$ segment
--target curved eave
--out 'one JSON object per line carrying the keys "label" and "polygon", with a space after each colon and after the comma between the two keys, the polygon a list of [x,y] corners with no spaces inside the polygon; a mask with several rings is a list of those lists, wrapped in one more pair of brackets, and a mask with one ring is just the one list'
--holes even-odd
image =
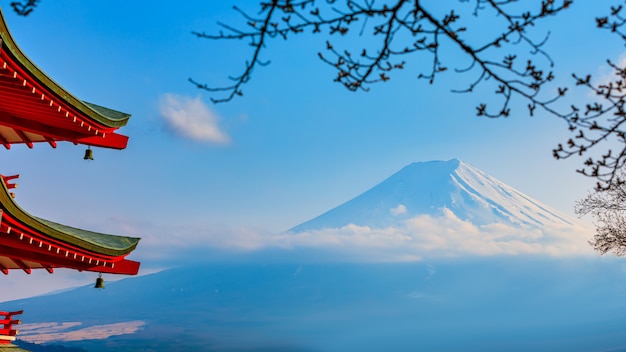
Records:
{"label": "curved eave", "polygon": [[126,275],[134,275],[138,274],[140,263],[132,260],[128,260],[123,257],[102,259],[91,256],[88,254],[78,253],[58,247],[45,245],[40,247],[40,242],[34,241],[30,243],[30,239],[19,239],[9,233],[2,233],[4,238],[0,241],[0,270],[3,274],[8,275],[10,270],[22,270],[28,274],[34,269],[44,269],[52,274],[56,268],[72,269],[74,270]]}
{"label": "curved eave", "polygon": [[50,221],[38,218],[31,215],[25,211],[15,203],[4,182],[0,182],[0,206],[3,212],[2,217],[3,224],[7,220],[13,220],[22,224],[34,233],[44,238],[65,243],[73,247],[90,252],[97,255],[111,256],[115,257],[124,256],[128,254],[135,249],[140,239],[132,237],[117,236],[84,230],[63,225]]}
{"label": "curved eave", "polygon": [[[125,149],[129,137],[115,133],[118,127],[111,127],[98,123],[84,115],[66,102],[56,97],[48,88],[32,78],[12,55],[6,50],[2,50],[0,37],[0,98],[0,143],[9,149],[12,144],[23,143],[32,148],[34,142],[46,142],[55,147],[57,141],[67,141],[77,144],[83,144],[118,149]],[[113,115],[115,111],[93,104],[88,103],[92,109]]]}
{"label": "curved eave", "polygon": [[1,9],[0,10],[0,28],[1,50],[7,50],[15,59],[30,77],[49,89],[57,98],[63,101],[74,109],[93,121],[108,127],[118,128],[126,125],[130,116],[129,114],[98,106],[78,99],[62,87],[49,77],[40,69],[23,53],[10,34]]}

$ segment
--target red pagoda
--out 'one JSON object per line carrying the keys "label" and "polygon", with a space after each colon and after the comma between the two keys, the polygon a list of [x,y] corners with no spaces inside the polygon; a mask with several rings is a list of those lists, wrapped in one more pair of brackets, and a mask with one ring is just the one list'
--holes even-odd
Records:
{"label": "red pagoda", "polygon": [[[55,149],[58,142],[66,141],[74,144],[119,149],[125,149],[129,138],[115,131],[126,124],[130,115],[79,100],[51,79],[24,55],[11,36],[0,9],[0,144],[9,150],[13,144],[23,144],[30,148],[36,143],[46,143]],[[110,235],[71,227],[33,216],[21,208],[14,200],[12,189],[16,187],[14,181],[19,175],[0,175],[0,271],[7,276],[11,270],[21,270],[29,274],[34,269],[43,269],[53,274],[55,267],[102,273],[133,275],[138,273],[140,263],[125,258],[139,243],[139,238]],[[18,332],[13,326],[21,322],[14,317],[22,312],[0,312],[0,352],[8,351],[15,352],[24,351],[10,343]],[[84,158],[91,158],[90,148]]]}

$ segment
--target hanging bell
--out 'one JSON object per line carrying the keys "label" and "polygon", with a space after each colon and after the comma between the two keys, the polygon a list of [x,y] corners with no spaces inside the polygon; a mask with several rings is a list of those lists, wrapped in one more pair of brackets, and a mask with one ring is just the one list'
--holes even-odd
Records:
{"label": "hanging bell", "polygon": [[94,160],[93,155],[93,151],[88,147],[85,152],[84,159],[85,160]]}
{"label": "hanging bell", "polygon": [[94,288],[100,289],[104,289],[105,287],[104,283],[104,279],[102,278],[101,273],[96,280],[96,282]]}

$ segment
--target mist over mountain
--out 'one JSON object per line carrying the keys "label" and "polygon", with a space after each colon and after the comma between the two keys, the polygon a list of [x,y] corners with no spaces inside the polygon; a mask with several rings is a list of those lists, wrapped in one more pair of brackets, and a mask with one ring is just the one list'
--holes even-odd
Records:
{"label": "mist over mountain", "polygon": [[573,225],[573,219],[539,202],[468,164],[457,159],[446,161],[415,162],[405,167],[373,188],[337,207],[317,217],[290,229],[291,233],[330,228],[340,228],[350,224],[375,228],[388,227],[419,215],[441,216],[443,209],[448,209],[458,218],[478,226],[496,223],[505,224],[527,229],[535,229],[550,225]]}
{"label": "mist over mountain", "polygon": [[255,249],[228,259],[216,260],[200,246],[180,261],[182,267],[108,283],[103,291],[90,286],[1,304],[4,310],[24,310],[20,338],[35,343],[57,343],[94,352],[119,351],[206,351],[219,352],[472,351],[626,351],[626,286],[623,279],[626,268],[620,260],[589,255],[588,234],[580,232],[577,222],[463,162],[454,160],[411,164],[363,194],[285,233],[255,238]]}
{"label": "mist over mountain", "polygon": [[535,254],[542,254],[554,256],[593,254],[587,242],[593,232],[588,226],[544,204],[490,176],[467,163],[454,159],[447,161],[415,162],[405,167],[382,182],[360,195],[310,220],[290,229],[283,240],[295,247],[314,246],[342,248],[346,256],[351,256],[359,260],[397,261],[447,257]]}

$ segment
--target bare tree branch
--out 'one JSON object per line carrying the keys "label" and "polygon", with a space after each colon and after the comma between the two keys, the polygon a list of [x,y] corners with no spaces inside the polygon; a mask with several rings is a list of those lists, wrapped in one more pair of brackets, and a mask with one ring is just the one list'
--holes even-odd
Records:
{"label": "bare tree branch", "polygon": [[14,1],[10,3],[11,6],[15,12],[19,15],[24,16],[28,16],[34,9],[40,1],[41,0],[26,0],[24,1]]}
{"label": "bare tree branch", "polygon": [[[212,92],[227,92],[226,97],[213,97],[213,102],[226,102],[243,93],[240,88],[249,81],[252,70],[260,62],[260,54],[267,44],[267,39],[277,37],[286,39],[309,30],[312,34],[325,34],[330,38],[353,34],[372,38],[373,48],[361,48],[356,51],[337,48],[329,39],[326,43],[326,52],[318,54],[321,60],[338,72],[334,80],[351,91],[368,90],[372,84],[390,80],[394,71],[404,69],[410,56],[431,56],[431,67],[418,67],[417,77],[433,83],[438,75],[449,71],[444,61],[460,61],[442,57],[440,51],[443,45],[451,45],[472,63],[463,68],[455,67],[455,73],[473,72],[477,78],[469,83],[467,87],[456,92],[471,92],[476,86],[489,80],[497,86],[496,94],[502,97],[502,105],[491,112],[483,102],[477,106],[477,114],[492,117],[508,116],[510,112],[510,101],[515,94],[534,101],[533,106],[545,106],[555,98],[544,101],[537,99],[541,87],[555,78],[550,69],[553,64],[546,52],[542,50],[546,37],[538,42],[529,35],[530,30],[539,20],[558,14],[570,6],[572,0],[561,0],[560,6],[553,0],[535,1],[530,10],[520,11],[514,0],[459,0],[455,7],[468,3],[474,3],[471,13],[467,14],[452,7],[441,13],[441,4],[436,1],[402,0],[375,1],[371,0],[274,0],[260,2],[259,16],[253,16],[237,8],[246,24],[242,29],[220,23],[223,30],[217,34],[193,33],[200,38],[219,40],[248,39],[253,49],[252,59],[246,62],[242,74],[232,77],[234,84],[223,87],[214,87],[191,80],[197,87]],[[491,37],[465,35],[472,20],[488,11],[497,24]],[[511,50],[513,46],[522,46],[521,54],[527,59],[518,59],[518,55],[497,55],[498,51]],[[541,55],[546,60],[537,64],[532,58]]]}
{"label": "bare tree branch", "polygon": [[[581,156],[604,142],[611,142],[607,145],[616,145],[620,147],[616,150],[609,148],[600,156],[587,158],[583,167],[576,171],[582,174],[598,179],[596,190],[603,190],[619,186],[625,182],[622,171],[626,165],[626,114],[624,107],[626,100],[626,67],[621,67],[617,64],[607,59],[608,65],[613,69],[613,78],[607,82],[601,82],[593,84],[591,75],[573,75],[576,86],[584,87],[596,97],[591,102],[584,104],[573,104],[569,113],[560,115],[566,120],[573,137],[553,150],[553,154],[557,159],[570,157],[574,155]],[[626,42],[626,35],[623,34],[622,29],[626,21],[622,15],[623,5],[611,7],[611,16],[596,18],[596,23],[599,28],[606,29],[618,35]]]}
{"label": "bare tree branch", "polygon": [[[218,94],[212,98],[214,102],[227,102],[242,94],[242,87],[249,82],[254,68],[270,63],[261,59],[264,50],[272,38],[288,39],[306,32],[327,36],[326,49],[318,53],[319,58],[337,72],[334,80],[351,91],[369,91],[373,84],[389,81],[397,70],[417,69],[416,76],[433,84],[439,75],[451,73],[469,76],[464,88],[452,90],[459,93],[471,93],[481,85],[493,86],[495,96],[500,98],[498,104],[481,102],[476,105],[476,115],[494,118],[511,116],[513,98],[525,99],[529,115],[534,116],[538,110],[566,121],[573,136],[553,150],[554,157],[559,159],[585,155],[607,141],[620,146],[617,152],[609,148],[599,157],[588,157],[578,172],[598,180],[596,189],[600,190],[625,181],[615,175],[626,165],[625,95],[626,69],[608,61],[615,74],[613,82],[593,84],[590,75],[573,75],[572,87],[548,87],[547,83],[554,82],[553,63],[549,55],[543,48],[549,37],[549,31],[536,39],[532,29],[545,19],[563,12],[572,5],[573,0],[538,0],[527,2],[522,6],[516,0],[459,0],[455,3],[413,0],[268,0],[259,2],[260,10],[256,16],[234,7],[246,24],[241,26],[219,23],[223,30],[216,34],[193,32],[197,37],[215,40],[249,40],[253,51],[241,74],[231,77],[232,85],[217,87],[189,79],[199,88]],[[624,27],[623,5],[610,7],[610,16],[595,18],[595,26],[613,32],[626,42]],[[575,87],[582,87],[594,93],[596,98],[587,103],[574,103],[568,108],[562,108],[565,97]],[[332,38],[351,36],[360,48],[339,48]],[[477,21],[488,21],[491,35],[476,34]],[[454,49],[460,55],[443,55],[443,47]],[[427,57],[428,65],[414,63]]]}

